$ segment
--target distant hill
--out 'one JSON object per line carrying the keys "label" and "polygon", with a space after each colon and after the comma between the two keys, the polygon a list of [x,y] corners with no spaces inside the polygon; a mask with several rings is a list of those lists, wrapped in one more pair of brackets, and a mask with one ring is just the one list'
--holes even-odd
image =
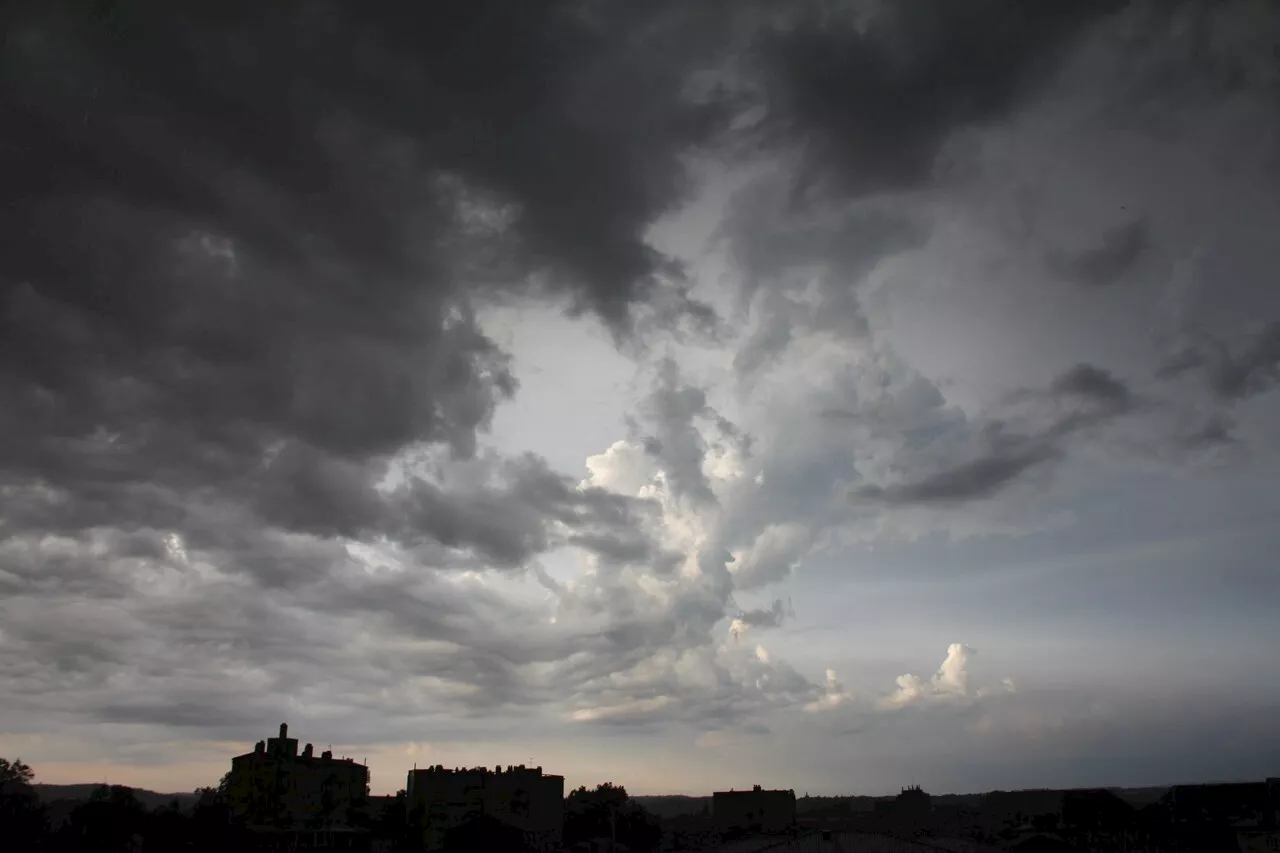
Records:
{"label": "distant hill", "polygon": [[1171,790],[1170,786],[1159,786],[1157,787],[1125,788],[1112,788],[1106,789],[1121,799],[1138,808],[1154,803]]}
{"label": "distant hill", "polygon": [[893,797],[877,797],[862,795],[836,796],[806,796],[797,796],[797,816],[802,817],[828,817],[870,812],[874,809],[876,802],[882,800],[892,800]]}
{"label": "distant hill", "polygon": [[631,798],[648,811],[658,817],[664,819],[700,814],[704,808],[710,810],[711,798],[707,796],[699,797],[676,795],[662,795],[660,796],[636,796]]}
{"label": "distant hill", "polygon": [[[826,817],[872,812],[877,801],[891,801],[895,796],[877,796],[852,795],[848,796],[797,796],[797,812],[800,817]],[[657,817],[667,819],[700,814],[704,808],[710,811],[711,797],[667,795],[663,796],[637,796],[633,799]],[[1169,790],[1168,786],[1136,788],[1111,788],[1107,790],[1137,809],[1155,802]],[[959,807],[978,808],[987,794],[979,793],[939,794],[931,796],[934,807]],[[1045,792],[1060,793],[1066,789]],[[1025,794],[1034,792],[1016,792]]]}
{"label": "distant hill", "polygon": [[[669,819],[683,816],[700,814],[704,809],[710,812],[712,797],[706,796],[665,795],[661,796],[636,796],[632,798],[651,813],[662,819]],[[876,800],[892,800],[892,797],[852,796],[809,797],[797,796],[797,811],[800,816],[830,813],[844,813],[871,812]]]}
{"label": "distant hill", "polygon": [[[42,802],[49,803],[60,800],[88,800],[94,790],[100,787],[100,783],[72,784],[52,784],[38,783],[32,786]],[[131,788],[134,795],[148,810],[167,805],[176,799],[184,810],[189,808],[196,802],[196,795],[190,792],[178,793],[159,793],[144,789]]]}

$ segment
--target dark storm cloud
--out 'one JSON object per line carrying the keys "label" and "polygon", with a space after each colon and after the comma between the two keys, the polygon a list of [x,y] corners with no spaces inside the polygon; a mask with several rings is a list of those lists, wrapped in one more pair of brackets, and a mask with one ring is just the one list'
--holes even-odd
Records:
{"label": "dark storm cloud", "polygon": [[861,499],[892,504],[951,504],[991,497],[1029,470],[1057,457],[1057,449],[1049,443],[1032,442],[1025,446],[1018,444],[993,449],[988,455],[962,463],[914,481],[885,487],[872,485],[858,489],[854,495]]}
{"label": "dark storm cloud", "polygon": [[162,697],[135,696],[119,701],[107,702],[95,709],[95,717],[103,723],[150,724],[205,730],[216,727],[241,727],[247,729],[263,719],[262,709],[250,709],[238,703],[217,702],[217,696],[200,696],[185,700],[176,700],[173,695]]}
{"label": "dark storm cloud", "polygon": [[1250,335],[1243,336],[1240,344],[1233,348],[1215,337],[1203,336],[1203,340],[1186,348],[1167,361],[1159,373],[1162,378],[1170,378],[1186,372],[1196,371],[1201,373],[1211,391],[1222,401],[1231,402],[1254,396],[1269,390],[1280,380],[1280,322],[1272,322]]}
{"label": "dark storm cloud", "polygon": [[[175,513],[183,547],[202,558],[271,586],[294,587],[315,582],[349,557],[339,538],[400,543],[424,565],[436,568],[517,568],[542,551],[568,540],[615,562],[642,562],[665,558],[644,531],[643,522],[656,511],[650,503],[594,488],[577,488],[570,479],[551,470],[543,459],[528,455],[505,460],[488,454],[442,466],[437,482],[414,476],[395,488],[376,490],[367,473],[349,464],[336,473],[337,461],[321,458],[304,467],[290,467],[303,482],[248,479],[222,496],[239,500],[202,504],[197,496]],[[31,557],[16,564],[44,566],[10,576],[93,583],[105,595],[116,581],[73,540],[61,562],[49,559],[58,553],[47,544],[28,548]],[[108,529],[94,534],[92,541],[98,557],[160,559],[169,554],[164,535],[150,528],[126,534]],[[57,507],[25,516],[27,534],[49,529],[35,522],[56,511]],[[164,500],[176,503],[180,496],[168,493]],[[99,525],[112,521],[105,511]],[[13,524],[14,536],[23,529]]]}
{"label": "dark storm cloud", "polygon": [[[0,460],[16,517],[44,530],[110,525],[203,530],[214,516],[321,536],[426,535],[510,565],[546,545],[542,523],[566,512],[493,511],[484,522],[463,520],[494,506],[482,495],[463,510],[437,487],[415,485],[416,516],[375,489],[389,455],[411,444],[446,443],[465,456],[514,384],[506,358],[476,327],[462,275],[486,293],[512,285],[567,291],[577,303],[625,326],[632,306],[679,272],[644,243],[643,232],[686,189],[679,154],[711,137],[722,114],[687,97],[686,76],[705,60],[722,7],[692,14],[662,3],[641,14],[629,5],[522,4],[514,10],[485,3],[395,4],[372,14],[344,4],[275,3],[268,15],[223,5],[151,3],[102,6],[94,17],[75,5],[50,4],[11,14],[1,107],[13,135],[4,175],[2,387],[7,400]],[[1055,6],[1035,16],[986,2],[937,24],[922,14],[882,21],[865,37],[807,19],[759,44],[783,115],[831,139],[854,128],[890,176],[899,174],[895,152],[932,149],[945,124],[993,114],[1013,101],[1005,79],[1020,76],[1032,54],[1065,38],[1088,14]],[[671,458],[675,487],[698,500],[709,493],[689,431],[653,435],[656,451]],[[695,401],[673,389],[660,399],[677,421]],[[984,58],[962,75],[956,50],[976,47]],[[853,93],[839,111],[820,110],[842,86]],[[20,506],[37,482],[47,493],[35,506]],[[1010,34],[983,34],[1008,14]],[[654,303],[700,308],[679,296]],[[815,62],[848,74],[816,75]]]}
{"label": "dark storm cloud", "polygon": [[[947,142],[969,126],[999,121],[1023,106],[1058,69],[1069,48],[1093,24],[1125,6],[1124,0],[1057,0],[1029,5],[1012,0],[932,1],[911,4],[799,2],[764,12],[743,64],[745,77],[758,87],[766,111],[752,133],[766,145],[792,149],[795,176],[752,187],[735,199],[726,230],[745,279],[738,297],[745,303],[766,286],[769,290],[760,307],[760,322],[735,357],[735,366],[746,375],[768,366],[803,328],[847,337],[870,333],[855,291],[882,259],[925,245],[933,228],[927,214],[909,204],[876,204],[836,215],[822,203],[847,204],[851,198],[885,200],[897,192],[922,190],[936,178],[935,161]],[[1145,246],[1145,229],[1140,225],[1104,236],[1102,247],[1062,260],[1072,276],[1101,281],[1127,270]],[[820,227],[807,227],[805,212],[826,218]],[[815,290],[816,297],[799,300],[794,292]]]}
{"label": "dark storm cloud", "polygon": [[[644,243],[643,230],[685,192],[681,153],[708,137],[717,111],[684,97],[682,86],[707,33],[703,19],[668,6],[599,5],[588,15],[570,3],[385,5],[278,3],[266,11],[235,4],[101,4],[36,4],[8,12],[0,116],[8,135],[0,217],[0,394],[0,470],[7,533],[109,526],[203,531],[215,515],[241,527],[268,526],[318,536],[425,535],[512,565],[547,543],[543,523],[557,518],[616,551],[598,527],[626,524],[626,509],[529,470],[510,483],[513,494],[473,493],[464,507],[425,483],[391,498],[375,489],[391,453],[436,442],[468,456],[498,403],[515,391],[507,359],[477,327],[470,304],[475,296],[559,291],[625,329],[632,309],[681,273]],[[662,297],[669,313],[702,308],[679,294]]]}
{"label": "dark storm cloud", "polygon": [[1104,233],[1099,246],[1073,255],[1052,252],[1049,257],[1049,266],[1064,277],[1082,285],[1100,287],[1112,285],[1130,271],[1148,249],[1151,243],[1147,225],[1140,220]]}
{"label": "dark storm cloud", "polygon": [[[74,595],[55,595],[50,588],[10,590],[3,605],[6,649],[0,667],[13,713],[51,713],[76,719],[197,726],[224,732],[247,719],[264,726],[277,717],[282,695],[327,707],[359,708],[383,691],[427,678],[434,686],[433,707],[453,713],[490,711],[551,701],[555,685],[530,679],[525,667],[534,662],[560,660],[589,646],[590,639],[567,628],[554,631],[543,627],[545,613],[527,611],[479,582],[454,582],[441,574],[418,569],[369,571],[352,559],[314,553],[299,569],[308,582],[285,588],[266,579],[255,586],[239,579],[194,581],[190,573],[175,587],[173,568],[117,564],[107,555],[96,555],[99,575],[108,570],[126,594],[81,601]],[[416,699],[404,708],[381,708],[388,721],[421,712]],[[325,684],[343,684],[343,696],[323,696]],[[244,697],[245,682],[265,688],[256,698]],[[174,718],[165,720],[162,708],[167,701],[175,706]]]}
{"label": "dark storm cloud", "polygon": [[[824,210],[816,222],[798,213],[788,197],[789,181],[773,176],[738,193],[723,229],[736,265],[742,269],[743,281],[738,296],[741,311],[760,293],[759,322],[734,356],[734,368],[744,377],[771,366],[800,333],[822,332],[851,337],[867,337],[870,330],[857,293],[857,286],[883,258],[924,245],[929,232],[923,217],[911,216],[899,211],[872,207],[839,214]],[[822,214],[837,221],[822,221]]]}
{"label": "dark storm cloud", "polygon": [[1131,411],[1133,403],[1129,387],[1105,370],[1089,364],[1079,364],[1055,378],[1045,390],[1023,390],[1011,396],[1009,401],[1030,410],[1035,427],[1019,430],[998,419],[989,420],[980,432],[980,450],[971,458],[886,487],[874,484],[857,488],[852,495],[857,499],[896,505],[950,505],[991,498],[1030,472],[1061,459],[1066,454],[1066,442],[1084,431],[1107,424]]}
{"label": "dark storm cloud", "polygon": [[1225,415],[1214,415],[1195,428],[1184,433],[1181,437],[1184,447],[1192,450],[1210,448],[1230,444],[1235,441],[1233,420]]}
{"label": "dark storm cloud", "polygon": [[[594,303],[624,306],[660,262],[636,235],[677,196],[681,173],[671,155],[706,131],[705,114],[678,97],[686,66],[651,61],[645,37],[675,37],[665,56],[677,60],[701,31],[692,18],[673,29],[660,11],[641,16],[620,4],[601,4],[593,20],[563,2],[534,2],[510,9],[488,3],[382,4],[375,12],[350,3],[274,3],[270,14],[213,3],[188,4],[180,16],[166,3],[119,4],[95,19],[54,4],[34,20],[15,20],[8,107],[19,118],[22,189],[127,196],[142,206],[235,223],[269,253],[310,253],[323,239],[370,270],[418,269],[406,237],[437,237],[406,215],[422,215],[422,192],[435,177],[459,176],[466,187],[491,193],[510,207],[530,253],[573,274]],[[243,184],[218,187],[218,176]]]}
{"label": "dark storm cloud", "polygon": [[1008,0],[979,0],[962,3],[933,0],[921,3],[831,6],[818,10],[816,4],[798,4],[794,18],[781,13],[779,26],[757,45],[763,66],[762,79],[772,105],[765,132],[778,133],[803,145],[811,158],[812,177],[837,177],[837,187],[857,192],[914,188],[930,177],[936,155],[948,135],[959,126],[1002,118],[1055,66],[1063,51],[1089,24],[1125,6],[1124,0],[1060,0],[1031,4]]}
{"label": "dark storm cloud", "polygon": [[[360,686],[367,694],[425,677],[440,685],[440,707],[483,709],[547,698],[521,668],[566,657],[584,646],[567,628],[554,635],[532,626],[545,616],[433,578],[437,569],[519,568],[539,552],[570,541],[610,563],[671,563],[646,534],[647,503],[576,485],[532,456],[504,460],[477,451],[477,435],[516,388],[508,357],[478,328],[476,306],[510,298],[542,298],[601,315],[622,339],[660,324],[712,328],[716,319],[684,291],[683,270],[646,244],[645,230],[687,191],[682,155],[714,136],[720,108],[690,98],[684,82],[719,35],[702,10],[674,4],[540,2],[351,3],[48,3],[6,7],[0,74],[0,400],[0,609],[6,637],[0,681],[16,712],[218,728],[249,713],[270,722],[280,695],[304,701],[324,682]],[[366,571],[342,540],[393,549],[404,566]],[[277,699],[249,709],[237,706],[245,677]],[[413,638],[390,659],[360,645],[373,629],[387,643]]]}
{"label": "dark storm cloud", "polygon": [[[58,1],[2,13],[9,39],[0,62],[0,113],[7,139],[0,180],[0,690],[13,717],[194,726],[237,736],[278,722],[283,701],[380,742],[423,737],[423,717],[521,711],[520,732],[538,708],[567,705],[606,725],[682,721],[709,728],[833,697],[790,666],[741,647],[715,651],[737,587],[784,577],[820,531],[845,520],[856,464],[793,423],[776,442],[758,498],[726,502],[718,545],[759,544],[753,570],[733,577],[710,545],[693,579],[652,538],[654,505],[574,483],[534,457],[497,458],[478,449],[477,437],[516,387],[511,362],[477,324],[477,305],[525,296],[600,314],[626,345],[667,326],[703,334],[724,329],[682,286],[683,270],[645,244],[645,229],[685,195],[680,154],[716,138],[722,110],[686,99],[686,72],[715,61],[725,3],[536,2],[348,3],[169,3],[141,0],[91,20]],[[766,86],[765,144],[801,142],[809,172],[833,193],[923,188],[951,131],[1014,113],[1075,35],[1119,2],[894,3],[864,30],[803,9],[742,59]],[[1137,395],[1111,373],[1083,364],[1019,400],[1031,422],[977,429],[929,387],[819,397],[826,433],[852,426],[888,440],[901,481],[867,487],[855,496],[877,504],[949,506],[992,496],[1064,457],[1074,437],[1132,411]],[[808,331],[871,342],[856,286],[882,258],[925,243],[928,217],[870,208],[806,241],[783,227],[802,218],[789,204],[744,205],[735,254],[750,272],[743,294],[766,289],[763,322],[737,356],[741,374],[755,373]],[[640,435],[674,495],[709,504],[706,423],[744,449],[748,439],[708,406],[706,393],[666,363],[640,411]],[[1275,381],[1275,352],[1262,338],[1190,359],[1226,400],[1254,394]],[[487,569],[514,569],[563,544],[591,551],[599,570],[561,584],[543,569],[537,575],[559,608],[521,604]],[[1098,247],[1061,258],[1063,276],[1107,285],[1146,258],[1145,229],[1105,233]],[[777,604],[739,613],[742,623],[765,628],[786,616]]]}
{"label": "dark storm cloud", "polygon": [[1115,378],[1107,371],[1092,365],[1079,364],[1055,379],[1051,386],[1051,391],[1057,395],[1078,397],[1096,402],[1110,408],[1124,408],[1130,403],[1130,393],[1127,386]]}
{"label": "dark storm cloud", "polygon": [[637,562],[656,555],[652,543],[639,533],[640,521],[654,509],[644,502],[596,488],[577,489],[568,478],[550,470],[543,459],[527,456],[501,463],[503,485],[493,487],[438,487],[421,480],[415,481],[403,497],[397,496],[396,505],[404,527],[386,531],[399,541],[410,542],[423,535],[445,546],[473,549],[497,566],[519,566],[536,553],[547,549],[552,541],[547,524],[555,521],[572,531],[569,540],[616,561],[626,556]]}

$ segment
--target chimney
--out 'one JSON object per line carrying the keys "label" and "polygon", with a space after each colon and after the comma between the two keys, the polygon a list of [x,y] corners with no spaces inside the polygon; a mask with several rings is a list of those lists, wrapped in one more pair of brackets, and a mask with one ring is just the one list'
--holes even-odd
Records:
{"label": "chimney", "polygon": [[255,745],[255,754],[263,754],[265,751],[265,741],[259,740]]}
{"label": "chimney", "polygon": [[323,752],[321,757],[324,759],[332,759],[332,751],[327,750]]}
{"label": "chimney", "polygon": [[313,744],[307,743],[304,748],[303,757],[308,758],[313,758]]}
{"label": "chimney", "polygon": [[282,722],[279,729],[279,737],[282,741],[287,738],[287,724]]}

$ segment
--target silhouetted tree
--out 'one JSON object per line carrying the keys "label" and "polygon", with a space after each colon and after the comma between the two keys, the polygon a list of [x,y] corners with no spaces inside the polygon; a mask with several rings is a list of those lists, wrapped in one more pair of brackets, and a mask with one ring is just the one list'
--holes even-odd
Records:
{"label": "silhouetted tree", "polygon": [[614,838],[635,853],[643,853],[657,849],[662,837],[661,825],[656,818],[628,797],[625,787],[604,783],[591,790],[581,787],[571,792],[566,799],[565,809],[564,842],[566,847],[595,838]]}
{"label": "silhouetted tree", "polygon": [[34,774],[31,768],[19,759],[11,761],[0,757],[0,846],[7,847],[12,844],[14,849],[39,850],[45,845],[48,829],[46,814],[33,787]]}
{"label": "silhouetted tree", "polygon": [[60,846],[64,849],[72,849],[87,853],[127,853],[135,848],[135,836],[141,838],[145,830],[146,810],[129,787],[101,785],[92,792],[88,801],[77,806],[72,812],[68,822],[59,833]]}
{"label": "silhouetted tree", "polygon": [[1031,821],[1032,826],[1037,832],[1049,833],[1057,831],[1059,827],[1059,815],[1052,813],[1047,813],[1034,816]]}
{"label": "silhouetted tree", "polygon": [[9,785],[18,785],[30,788],[34,780],[34,771],[19,758],[12,761],[0,757],[0,794],[8,793]]}
{"label": "silhouetted tree", "polygon": [[168,803],[158,807],[152,811],[146,823],[145,836],[145,851],[175,851],[185,849],[191,839],[191,818],[183,812],[179,801],[175,798]]}
{"label": "silhouetted tree", "polygon": [[480,815],[446,831],[444,835],[443,853],[472,853],[472,851],[484,851],[494,853],[521,853],[524,846],[524,836],[520,829],[494,817],[486,815]]}
{"label": "silhouetted tree", "polygon": [[243,848],[243,828],[233,821],[230,808],[225,795],[229,773],[216,788],[207,787],[199,788],[195,791],[197,798],[192,810],[189,822],[189,839],[193,853],[220,853]]}
{"label": "silhouetted tree", "polygon": [[407,791],[401,788],[390,801],[379,811],[370,815],[368,827],[378,839],[390,840],[394,853],[403,853],[420,850],[422,833],[420,824],[411,826],[409,818]]}

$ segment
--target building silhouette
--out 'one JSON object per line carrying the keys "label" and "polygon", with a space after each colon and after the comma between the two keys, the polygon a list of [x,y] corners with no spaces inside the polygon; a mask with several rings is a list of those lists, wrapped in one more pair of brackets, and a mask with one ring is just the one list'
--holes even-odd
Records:
{"label": "building silhouette", "polygon": [[308,743],[299,755],[297,739],[288,737],[287,724],[281,723],[278,737],[257,742],[253,751],[233,758],[227,783],[226,800],[233,816],[250,826],[264,829],[350,831],[353,811],[367,801],[369,774],[367,767],[348,758],[335,759],[329,750],[315,756],[312,744]]}
{"label": "building silhouette", "polygon": [[438,765],[409,772],[406,786],[408,821],[414,832],[420,831],[424,851],[440,850],[448,834],[465,824],[481,820],[497,821],[520,831],[525,850],[546,851],[557,849],[561,843],[564,819],[564,780],[562,776],[544,774],[541,767],[528,768],[523,765],[493,768],[449,769]]}
{"label": "building silhouette", "polygon": [[793,790],[765,790],[758,784],[749,791],[714,792],[712,799],[712,815],[717,827],[722,833],[756,832],[778,832],[792,827],[796,820],[796,798]]}
{"label": "building silhouette", "polygon": [[894,800],[891,812],[894,819],[900,822],[908,824],[923,824],[928,821],[931,812],[932,802],[930,795],[919,786],[912,785],[902,789],[898,796]]}

